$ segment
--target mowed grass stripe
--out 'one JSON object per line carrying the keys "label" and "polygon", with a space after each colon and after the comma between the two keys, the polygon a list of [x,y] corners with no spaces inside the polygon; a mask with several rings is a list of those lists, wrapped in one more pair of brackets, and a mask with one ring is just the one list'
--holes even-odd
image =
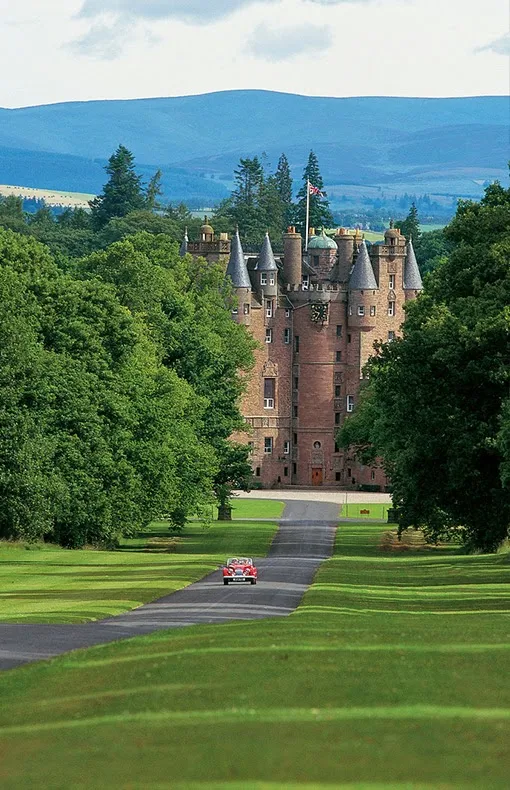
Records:
{"label": "mowed grass stripe", "polygon": [[455,719],[510,720],[510,708],[477,708],[434,706],[418,706],[363,707],[311,709],[287,708],[264,709],[238,708],[201,711],[149,711],[108,715],[79,719],[0,727],[0,736],[92,727],[115,724],[124,725],[139,723],[184,725],[200,725],[214,723],[232,723],[244,720],[249,720],[259,723],[337,721],[371,719],[398,720],[419,719]]}
{"label": "mowed grass stripe", "polygon": [[262,646],[243,647],[230,645],[223,647],[208,647],[200,646],[196,648],[171,651],[147,652],[137,655],[122,656],[105,659],[94,659],[83,661],[78,659],[68,661],[67,666],[74,669],[96,668],[128,663],[165,658],[179,658],[187,656],[206,655],[231,655],[262,654],[262,656],[273,653],[301,653],[388,652],[447,653],[474,653],[498,650],[510,650],[510,642],[499,644],[475,644],[415,645],[403,643],[368,645],[347,645],[339,646],[317,645],[299,645],[285,644],[272,647]]}

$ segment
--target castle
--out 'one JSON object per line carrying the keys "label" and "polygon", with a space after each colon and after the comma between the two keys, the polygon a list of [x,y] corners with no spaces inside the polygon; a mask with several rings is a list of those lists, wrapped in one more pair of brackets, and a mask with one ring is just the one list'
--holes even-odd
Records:
{"label": "castle", "polygon": [[243,414],[249,427],[248,433],[234,437],[239,441],[251,443],[255,479],[265,488],[290,485],[385,489],[387,481],[382,467],[361,465],[336,443],[336,435],[346,416],[355,409],[365,364],[373,353],[375,341],[390,341],[396,337],[405,318],[404,305],[422,290],[422,282],[412,244],[394,228],[387,229],[383,241],[368,246],[360,233],[339,229],[334,238],[311,231],[307,252],[303,253],[302,236],[291,226],[283,237],[283,257],[276,259],[267,234],[258,256],[244,255],[238,232],[231,241],[223,234],[216,238],[212,227],[205,221],[197,242],[182,241],[181,254],[201,255],[211,260],[228,262],[225,275],[231,279],[238,305],[233,311],[233,320],[246,326],[258,342],[255,365],[242,406]]}

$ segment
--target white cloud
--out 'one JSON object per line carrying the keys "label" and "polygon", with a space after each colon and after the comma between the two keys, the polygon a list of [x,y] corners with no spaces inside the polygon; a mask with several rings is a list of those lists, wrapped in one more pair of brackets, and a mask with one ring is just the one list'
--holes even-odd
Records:
{"label": "white cloud", "polygon": [[480,52],[489,51],[499,55],[510,56],[510,33],[507,34],[483,46],[476,49],[475,52]]}
{"label": "white cloud", "polygon": [[239,10],[258,3],[279,3],[281,0],[85,0],[80,12],[81,17],[96,17],[111,12],[121,16],[130,16],[135,18],[154,19],[175,19],[192,24],[207,24],[226,17]]}
{"label": "white cloud", "polygon": [[310,25],[300,25],[274,29],[263,23],[258,26],[253,33],[248,43],[248,52],[259,58],[269,61],[276,62],[286,60],[290,58],[311,53],[322,54],[333,44],[333,37],[331,29],[326,26]]}

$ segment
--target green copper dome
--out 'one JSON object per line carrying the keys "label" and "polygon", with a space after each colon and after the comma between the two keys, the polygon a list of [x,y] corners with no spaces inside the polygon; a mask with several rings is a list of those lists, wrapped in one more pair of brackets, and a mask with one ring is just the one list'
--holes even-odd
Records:
{"label": "green copper dome", "polygon": [[310,239],[308,245],[308,249],[338,249],[337,243],[331,238],[327,236],[323,230],[321,235],[313,236]]}

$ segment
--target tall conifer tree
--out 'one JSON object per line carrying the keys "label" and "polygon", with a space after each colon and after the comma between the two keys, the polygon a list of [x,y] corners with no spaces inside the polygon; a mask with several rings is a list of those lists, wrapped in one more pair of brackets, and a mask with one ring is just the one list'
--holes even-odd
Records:
{"label": "tall conifer tree", "polygon": [[132,211],[143,209],[147,203],[143,192],[141,178],[134,170],[134,155],[124,146],[120,144],[115,153],[111,156],[105,169],[110,178],[104,186],[102,193],[89,202],[92,222],[94,229],[99,230],[105,226],[113,217],[123,217]]}
{"label": "tall conifer tree", "polygon": [[291,223],[293,213],[292,192],[292,180],[289,162],[284,152],[280,157],[275,175],[275,180],[278,192],[283,208],[284,226],[281,230],[285,230],[287,225]]}

